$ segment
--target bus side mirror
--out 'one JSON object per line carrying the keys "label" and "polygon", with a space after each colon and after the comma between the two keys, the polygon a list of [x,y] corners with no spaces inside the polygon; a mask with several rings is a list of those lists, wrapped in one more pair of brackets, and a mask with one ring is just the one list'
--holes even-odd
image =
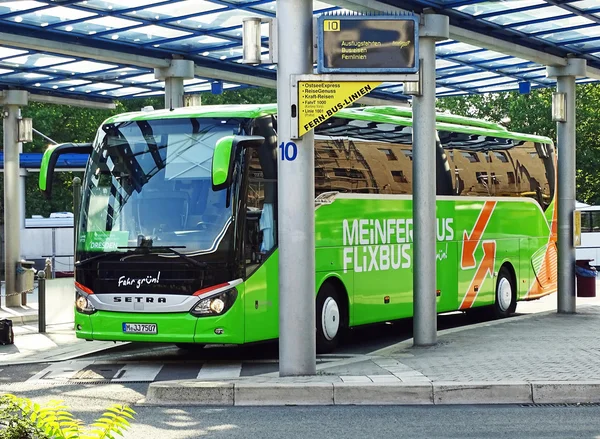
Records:
{"label": "bus side mirror", "polygon": [[257,148],[264,143],[265,139],[261,136],[226,136],[217,141],[213,152],[212,167],[212,188],[214,192],[229,188],[233,172],[233,167],[235,159],[235,155],[240,148]]}
{"label": "bus side mirror", "polygon": [[52,189],[52,184],[55,168],[59,157],[64,154],[73,154],[73,153],[90,155],[93,150],[92,143],[81,143],[77,144],[73,143],[64,143],[62,144],[52,145],[44,152],[41,163],[39,178],[39,187],[45,198],[50,200]]}

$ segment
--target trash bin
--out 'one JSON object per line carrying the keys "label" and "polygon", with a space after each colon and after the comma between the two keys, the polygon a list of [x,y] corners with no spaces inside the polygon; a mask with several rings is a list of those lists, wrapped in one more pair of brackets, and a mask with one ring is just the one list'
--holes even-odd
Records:
{"label": "trash bin", "polygon": [[597,272],[595,268],[590,265],[591,259],[587,259],[583,260],[577,260],[575,268],[576,276],[577,297],[596,297],[596,280]]}
{"label": "trash bin", "polygon": [[26,294],[33,292],[34,287],[35,269],[33,268],[35,263],[32,261],[27,261],[23,260],[18,262],[16,268],[16,283],[15,287],[16,291],[22,293],[21,298],[21,304],[26,306]]}

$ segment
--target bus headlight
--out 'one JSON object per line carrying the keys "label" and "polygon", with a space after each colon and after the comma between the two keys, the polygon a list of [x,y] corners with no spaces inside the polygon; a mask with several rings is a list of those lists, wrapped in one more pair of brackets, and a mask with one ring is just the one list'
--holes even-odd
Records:
{"label": "bus headlight", "polygon": [[89,300],[83,295],[78,292],[76,294],[75,306],[78,312],[85,314],[92,314],[96,312],[96,310]]}
{"label": "bus headlight", "polygon": [[192,315],[200,317],[203,316],[214,316],[221,315],[228,311],[233,305],[237,297],[237,290],[234,288],[218,293],[212,296],[201,299],[190,311]]}

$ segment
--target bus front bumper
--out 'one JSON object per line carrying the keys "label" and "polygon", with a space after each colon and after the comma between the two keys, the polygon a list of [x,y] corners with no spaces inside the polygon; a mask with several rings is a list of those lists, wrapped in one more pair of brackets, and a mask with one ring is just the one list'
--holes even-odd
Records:
{"label": "bus front bumper", "polygon": [[[188,313],[132,313],[108,311],[97,311],[90,315],[75,311],[75,325],[77,338],[91,340],[147,342],[172,343],[227,344],[239,344],[244,343],[244,323],[242,307],[237,304],[222,316],[206,317],[196,317]],[[156,334],[129,333],[124,331],[124,326],[126,324],[156,324]]]}

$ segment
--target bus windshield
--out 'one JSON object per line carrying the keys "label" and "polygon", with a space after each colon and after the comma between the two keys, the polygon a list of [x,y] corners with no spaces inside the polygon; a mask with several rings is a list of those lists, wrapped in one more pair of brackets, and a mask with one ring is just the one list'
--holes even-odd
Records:
{"label": "bus windshield", "polygon": [[215,252],[231,223],[232,213],[231,191],[225,190],[213,192],[211,181],[211,165],[213,150],[217,141],[224,136],[239,134],[242,128],[239,120],[175,118],[156,120],[134,121],[104,125],[99,131],[83,185],[82,211],[79,229],[78,250],[111,252],[126,251],[123,247],[134,247],[151,240],[153,246],[180,248],[182,253],[194,255]]}

